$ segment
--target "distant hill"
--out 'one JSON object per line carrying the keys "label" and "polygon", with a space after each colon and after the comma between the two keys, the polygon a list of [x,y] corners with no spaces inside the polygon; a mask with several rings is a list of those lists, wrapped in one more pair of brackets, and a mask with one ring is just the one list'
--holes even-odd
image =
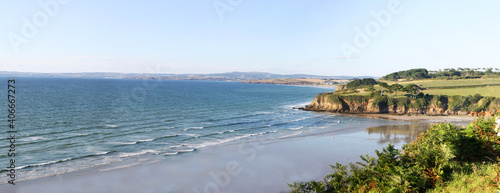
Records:
{"label": "distant hill", "polygon": [[99,72],[77,73],[42,73],[20,72],[16,72],[0,71],[0,76],[27,77],[74,77],[97,78],[131,79],[154,79],[177,80],[199,80],[222,81],[245,81],[249,80],[272,79],[291,79],[295,78],[306,79],[343,79],[378,78],[371,76],[325,76],[301,74],[284,75],[262,72],[229,72],[223,73],[201,74],[158,74],[136,73],[117,73]]}

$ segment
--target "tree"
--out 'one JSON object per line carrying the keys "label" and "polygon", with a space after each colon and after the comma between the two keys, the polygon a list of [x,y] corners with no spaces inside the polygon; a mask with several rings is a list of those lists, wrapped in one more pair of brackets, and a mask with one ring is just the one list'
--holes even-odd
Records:
{"label": "tree", "polygon": [[409,84],[405,86],[404,89],[405,91],[410,93],[411,97],[411,98],[415,98],[414,96],[419,92],[421,88],[417,85],[413,84]]}
{"label": "tree", "polygon": [[381,97],[382,95],[385,87],[386,89],[390,87],[389,86],[388,84],[384,82],[380,82],[379,85],[380,86],[382,87],[381,92]]}
{"label": "tree", "polygon": [[488,68],[485,72],[486,75],[490,75],[493,74],[493,68]]}
{"label": "tree", "polygon": [[395,93],[395,97],[397,97],[397,92],[402,90],[403,88],[403,86],[399,84],[395,83],[396,84],[393,84],[390,86],[393,91],[394,89]]}
{"label": "tree", "polygon": [[402,71],[392,73],[382,77],[383,80],[395,80],[399,79],[404,78],[408,80],[412,80],[429,78],[431,77],[429,74],[428,70],[423,68],[418,68],[420,69],[413,69]]}
{"label": "tree", "polygon": [[378,82],[372,78],[366,78],[362,79],[356,79],[346,84],[347,88],[356,88],[362,86],[369,86],[376,85]]}
{"label": "tree", "polygon": [[390,86],[389,85],[387,92],[389,93],[389,97],[392,97],[392,93],[394,93],[394,91],[392,87]]}

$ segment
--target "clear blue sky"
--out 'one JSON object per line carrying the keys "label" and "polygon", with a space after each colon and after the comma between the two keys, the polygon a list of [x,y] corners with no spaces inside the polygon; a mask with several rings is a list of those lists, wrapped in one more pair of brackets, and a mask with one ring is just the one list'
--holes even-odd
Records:
{"label": "clear blue sky", "polygon": [[[49,72],[123,72],[206,73],[236,71],[260,71],[284,74],[302,73],[324,75],[366,75],[379,76],[395,71],[413,68],[437,69],[463,67],[500,67],[500,0],[443,0],[439,1],[421,0],[299,0],[252,0],[152,0],[148,1],[88,0],[30,0],[22,1],[0,0],[0,71]],[[383,17],[381,23],[370,13],[389,13],[390,19]],[[358,34],[356,27],[366,34],[366,26],[371,36]],[[39,5],[46,2],[53,3],[49,8]],[[214,6],[214,1],[218,5],[219,11]]]}

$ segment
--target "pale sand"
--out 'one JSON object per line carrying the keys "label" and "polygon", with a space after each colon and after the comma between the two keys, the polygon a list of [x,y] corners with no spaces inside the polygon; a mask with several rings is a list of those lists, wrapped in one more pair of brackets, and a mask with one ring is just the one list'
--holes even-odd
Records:
{"label": "pale sand", "polygon": [[[186,192],[190,193],[207,192],[252,192],[282,192],[288,190],[287,184],[296,181],[322,180],[325,175],[331,173],[329,165],[338,162],[345,164],[360,161],[359,155],[369,154],[374,156],[374,150],[380,150],[390,142],[400,148],[404,143],[408,143],[421,132],[428,128],[429,124],[422,124],[416,123],[404,126],[394,126],[393,122],[387,121],[393,125],[367,128],[363,126],[354,126],[348,129],[315,135],[263,141],[250,141],[246,143],[224,145],[211,148],[202,149],[197,152],[175,156],[171,159],[152,164],[143,164],[127,168],[122,168],[116,165],[95,168],[43,179],[20,182],[16,185],[17,192],[21,193],[44,192],[95,192],[117,193],[138,192]],[[15,191],[9,186],[0,186],[0,192]],[[130,165],[130,163],[125,163],[121,165]],[[113,171],[109,168],[118,168]]]}

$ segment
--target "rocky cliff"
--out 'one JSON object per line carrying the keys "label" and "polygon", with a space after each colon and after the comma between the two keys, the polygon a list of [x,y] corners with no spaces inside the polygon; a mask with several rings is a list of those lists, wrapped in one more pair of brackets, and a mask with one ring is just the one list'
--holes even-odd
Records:
{"label": "rocky cliff", "polygon": [[344,96],[340,95],[323,93],[316,96],[314,100],[310,104],[305,107],[305,110],[312,111],[322,111],[344,113],[362,113],[377,114],[381,113],[400,114],[415,114],[438,115],[470,115],[477,116],[481,115],[488,116],[492,116],[496,113],[500,113],[500,100],[494,98],[494,102],[489,102],[485,105],[486,98],[479,101],[475,104],[469,104],[470,108],[478,109],[479,107],[483,107],[483,110],[479,111],[460,109],[456,107],[450,108],[448,104],[452,104],[456,98],[452,97],[440,96],[439,100],[431,100],[402,98],[396,99],[386,97],[375,97],[371,98],[367,96]]}

